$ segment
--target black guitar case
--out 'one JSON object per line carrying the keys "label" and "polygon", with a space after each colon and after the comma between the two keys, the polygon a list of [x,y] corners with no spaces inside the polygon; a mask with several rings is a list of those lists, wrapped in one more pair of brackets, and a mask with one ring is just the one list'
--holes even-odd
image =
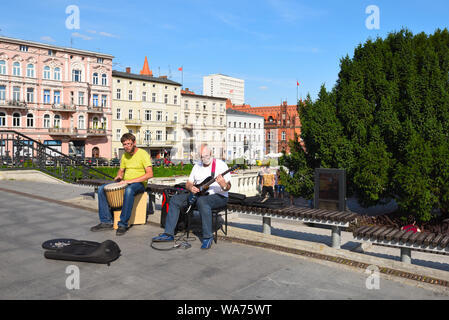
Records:
{"label": "black guitar case", "polygon": [[111,240],[107,240],[101,243],[93,241],[70,239],[54,239],[43,242],[42,247],[48,250],[44,252],[44,257],[48,259],[85,262],[104,264],[109,264],[117,259],[120,255],[121,250],[115,242]]}

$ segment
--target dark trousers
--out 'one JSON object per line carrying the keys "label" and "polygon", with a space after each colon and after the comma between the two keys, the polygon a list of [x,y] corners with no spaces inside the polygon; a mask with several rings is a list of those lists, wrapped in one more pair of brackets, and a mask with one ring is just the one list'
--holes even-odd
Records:
{"label": "dark trousers", "polygon": [[268,192],[273,199],[274,197],[274,191],[272,186],[263,186],[262,191],[262,195],[260,196],[265,197]]}

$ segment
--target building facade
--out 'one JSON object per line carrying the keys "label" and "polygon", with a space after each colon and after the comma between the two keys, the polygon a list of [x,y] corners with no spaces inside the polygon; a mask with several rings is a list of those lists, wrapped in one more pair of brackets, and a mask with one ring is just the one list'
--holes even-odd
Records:
{"label": "building facade", "polygon": [[250,105],[232,105],[228,100],[227,108],[231,108],[235,110],[262,116],[264,119],[265,141],[265,154],[274,153],[278,153],[283,151],[290,153],[289,141],[295,139],[295,133],[300,141],[301,127],[297,105],[289,105],[285,102],[278,106],[251,107]]}
{"label": "building facade", "polygon": [[230,99],[233,104],[239,105],[244,104],[245,100],[245,89],[244,80],[220,74],[214,74],[207,76],[203,77],[203,94],[207,96],[220,97]]}
{"label": "building facade", "polygon": [[113,83],[113,99],[112,108],[113,112],[112,127],[113,134],[112,143],[112,152],[114,156],[120,158],[124,151],[120,139],[124,133],[131,132],[136,136],[137,146],[146,150],[154,160],[168,155],[172,159],[180,159],[182,154],[181,147],[181,122],[181,84],[170,80],[166,76],[154,77],[148,67],[147,59],[140,74],[132,74],[130,68],[126,68],[126,72],[112,71]]}
{"label": "building facade", "polygon": [[265,145],[264,132],[264,117],[231,109],[227,109],[226,114],[227,112],[226,149],[226,160],[231,161],[239,158],[243,158],[253,164],[256,159],[263,159]]}
{"label": "building facade", "polygon": [[226,133],[226,99],[197,94],[187,89],[182,92],[182,111],[181,115],[182,127],[182,151],[183,159],[190,160],[194,160],[198,159],[199,148],[202,143],[207,143],[210,147],[214,158],[225,159]]}
{"label": "building facade", "polygon": [[55,46],[41,43],[4,37],[0,37],[0,129],[8,129],[15,130],[66,154],[78,156],[111,158],[111,108],[112,56],[108,54]]}

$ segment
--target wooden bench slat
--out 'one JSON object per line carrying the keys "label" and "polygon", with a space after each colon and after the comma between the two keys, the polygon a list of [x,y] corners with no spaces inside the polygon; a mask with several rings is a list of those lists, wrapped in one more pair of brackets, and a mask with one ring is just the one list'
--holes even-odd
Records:
{"label": "wooden bench slat", "polygon": [[409,238],[413,235],[415,234],[411,231],[406,232],[402,237],[401,236],[400,242],[406,244]]}
{"label": "wooden bench slat", "polygon": [[440,233],[439,234],[438,233],[434,239],[433,239],[432,243],[431,243],[433,247],[437,247],[440,241],[443,239],[444,235]]}
{"label": "wooden bench slat", "polygon": [[346,215],[346,212],[342,211],[343,212],[338,212],[334,214],[329,216],[329,219],[332,221],[340,221],[342,217]]}
{"label": "wooden bench slat", "polygon": [[343,220],[343,222],[350,222],[354,220],[358,215],[358,214],[352,212],[348,212],[347,214],[341,217]]}
{"label": "wooden bench slat", "polygon": [[380,230],[384,229],[384,227],[382,226],[378,226],[374,229],[370,230],[365,233],[365,236],[370,238],[374,238],[374,234],[375,234]]}
{"label": "wooden bench slat", "polygon": [[367,235],[371,233],[373,231],[378,229],[378,226],[372,226],[368,229],[366,229],[360,233],[360,236],[363,237],[367,237]]}
{"label": "wooden bench slat", "polygon": [[424,240],[425,240],[425,239],[429,234],[425,232],[422,232],[418,238],[416,239],[415,244],[418,245],[422,245]]}
{"label": "wooden bench slat", "polygon": [[400,230],[396,228],[395,227],[392,231],[385,235],[385,240],[390,241],[392,240],[393,236],[397,233],[401,231],[402,230]]}
{"label": "wooden bench slat", "polygon": [[398,241],[399,243],[400,239],[408,232],[405,230],[400,230],[400,232],[397,232],[392,238],[392,240]]}
{"label": "wooden bench slat", "polygon": [[385,226],[383,226],[377,230],[371,235],[371,238],[375,239],[374,240],[378,239],[379,235],[383,232],[389,228]]}
{"label": "wooden bench slat", "polygon": [[353,231],[353,236],[355,237],[359,237],[363,231],[364,231],[372,227],[373,226],[362,226]]}
{"label": "wooden bench slat", "polygon": [[408,238],[407,243],[407,244],[412,245],[417,241],[418,237],[420,237],[421,233],[419,232],[415,232],[417,233],[410,232],[411,234],[412,235]]}
{"label": "wooden bench slat", "polygon": [[387,227],[387,229],[380,233],[377,237],[378,240],[381,241],[385,240],[386,235],[390,233],[390,232],[395,229],[392,227]]}
{"label": "wooden bench slat", "polygon": [[441,248],[445,248],[449,243],[449,235],[446,235],[440,242],[440,244],[439,244]]}
{"label": "wooden bench slat", "polygon": [[434,239],[436,235],[434,233],[431,233],[424,239],[423,243],[425,246],[429,246],[432,240]]}

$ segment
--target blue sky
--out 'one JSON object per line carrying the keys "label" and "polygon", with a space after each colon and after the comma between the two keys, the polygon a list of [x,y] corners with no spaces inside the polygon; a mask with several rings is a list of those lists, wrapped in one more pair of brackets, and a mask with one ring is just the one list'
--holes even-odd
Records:
{"label": "blue sky", "polygon": [[[296,80],[300,83],[299,96],[304,97],[309,93],[314,100],[323,82],[329,90],[334,86],[338,76],[340,59],[346,55],[352,56],[355,47],[369,38],[383,37],[404,27],[415,33],[432,33],[438,28],[447,28],[449,13],[449,2],[441,0],[416,1],[352,0],[339,1],[333,0],[312,1],[290,0],[229,0],[225,1],[193,0],[138,1],[92,0],[50,0],[28,1],[15,0],[2,4],[0,14],[0,35],[49,43],[60,46],[70,46],[71,37],[75,48],[104,52],[114,56],[114,69],[123,71],[128,65],[134,73],[140,72],[146,55],[154,75],[171,75],[172,80],[181,82],[181,72],[177,69],[182,66],[184,70],[183,85],[198,93],[202,94],[202,77],[209,74],[220,73],[245,80],[245,102],[254,106],[279,105],[283,100],[295,105],[297,94]],[[80,29],[69,29],[65,26],[68,15],[65,9],[71,5],[78,6],[80,13]],[[379,8],[379,29],[368,29],[365,24],[373,12],[366,13],[366,8],[372,4]]]}

